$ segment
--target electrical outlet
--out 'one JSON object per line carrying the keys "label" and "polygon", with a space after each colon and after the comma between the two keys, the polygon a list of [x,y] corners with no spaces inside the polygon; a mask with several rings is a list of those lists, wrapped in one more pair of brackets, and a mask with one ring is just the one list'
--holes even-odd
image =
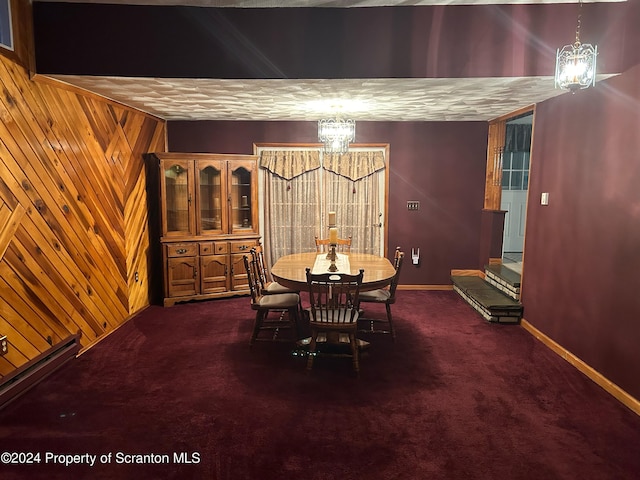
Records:
{"label": "electrical outlet", "polygon": [[8,353],[8,342],[7,337],[3,335],[4,336],[0,336],[0,356]]}

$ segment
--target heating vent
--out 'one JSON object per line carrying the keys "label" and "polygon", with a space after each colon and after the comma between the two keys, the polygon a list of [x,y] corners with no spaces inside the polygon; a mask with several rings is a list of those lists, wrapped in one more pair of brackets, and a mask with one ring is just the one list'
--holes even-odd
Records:
{"label": "heating vent", "polygon": [[77,334],[69,337],[44,352],[37,357],[0,380],[0,409],[4,408],[5,406],[69,361],[75,358],[80,348],[79,339],[81,335]]}

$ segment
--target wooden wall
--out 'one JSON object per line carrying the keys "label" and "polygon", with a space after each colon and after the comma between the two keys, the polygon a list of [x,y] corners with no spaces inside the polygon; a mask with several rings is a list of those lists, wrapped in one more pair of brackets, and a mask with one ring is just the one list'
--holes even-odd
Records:
{"label": "wooden wall", "polygon": [[0,335],[6,335],[9,342],[9,353],[0,357],[0,375],[6,375],[72,334],[81,333],[81,344],[84,348],[119,326],[133,314],[149,304],[148,269],[147,263],[149,244],[144,153],[165,150],[165,122],[98,97],[47,81],[32,80],[22,62],[8,56],[0,55],[0,216]]}

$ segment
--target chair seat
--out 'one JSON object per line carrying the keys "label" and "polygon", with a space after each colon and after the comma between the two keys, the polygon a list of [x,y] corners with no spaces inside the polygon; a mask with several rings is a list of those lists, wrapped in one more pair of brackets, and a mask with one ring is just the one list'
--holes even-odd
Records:
{"label": "chair seat", "polygon": [[388,301],[391,296],[391,292],[386,289],[379,289],[371,291],[361,292],[359,297],[361,302],[371,302],[384,303]]}
{"label": "chair seat", "polygon": [[286,309],[297,306],[300,300],[299,295],[294,293],[287,293],[283,294],[277,294],[261,296],[257,303],[254,304],[254,309],[260,308],[261,309]]}
{"label": "chair seat", "polygon": [[263,289],[263,293],[268,295],[281,294],[297,293],[297,292],[286,287],[276,282],[271,282]]}

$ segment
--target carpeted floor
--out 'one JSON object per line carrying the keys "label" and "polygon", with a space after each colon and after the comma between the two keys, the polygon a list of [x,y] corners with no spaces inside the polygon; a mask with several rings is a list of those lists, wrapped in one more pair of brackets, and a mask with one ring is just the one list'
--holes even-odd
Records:
{"label": "carpeted floor", "polygon": [[[292,345],[259,343],[250,350],[247,345],[254,316],[246,297],[147,309],[89,351],[0,412],[0,451],[39,455],[40,463],[21,465],[0,465],[1,479],[213,479],[217,480],[424,479],[637,479],[640,468],[640,419],[518,326],[488,324],[453,292],[399,292],[394,310],[398,338],[395,345],[387,335],[368,336],[372,346],[362,359],[360,377],[352,376],[350,360],[319,358],[311,375],[305,373],[305,358],[291,355]],[[367,313],[384,315],[384,309],[367,305]],[[79,455],[75,459],[53,455]],[[84,463],[60,464],[70,460]]]}

